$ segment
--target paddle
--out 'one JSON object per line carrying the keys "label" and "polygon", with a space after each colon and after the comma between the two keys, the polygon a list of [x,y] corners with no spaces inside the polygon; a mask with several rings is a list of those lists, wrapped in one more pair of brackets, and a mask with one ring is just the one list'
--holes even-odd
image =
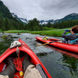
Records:
{"label": "paddle", "polygon": [[39,46],[44,46],[50,43],[43,43],[45,44],[36,45]]}
{"label": "paddle", "polygon": [[61,41],[63,40],[57,40],[55,41],[54,41],[42,44],[36,46],[44,46],[49,44],[50,43]]}

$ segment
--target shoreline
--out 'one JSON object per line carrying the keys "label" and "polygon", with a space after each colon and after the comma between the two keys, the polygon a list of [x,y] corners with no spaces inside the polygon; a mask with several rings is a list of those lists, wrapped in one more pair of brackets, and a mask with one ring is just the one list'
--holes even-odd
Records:
{"label": "shoreline", "polygon": [[62,37],[62,35],[64,32],[64,31],[68,29],[69,30],[71,28],[65,28],[63,29],[52,29],[48,30],[36,31],[23,30],[8,30],[3,32],[6,33],[15,33],[19,34],[22,33],[26,33],[37,34],[45,36],[49,36],[58,37]]}
{"label": "shoreline", "polygon": [[12,30],[4,31],[4,33],[27,33],[36,34],[49,36],[60,37],[61,37],[64,32],[65,29],[52,29],[54,30],[50,30],[40,31],[34,31],[22,30]]}

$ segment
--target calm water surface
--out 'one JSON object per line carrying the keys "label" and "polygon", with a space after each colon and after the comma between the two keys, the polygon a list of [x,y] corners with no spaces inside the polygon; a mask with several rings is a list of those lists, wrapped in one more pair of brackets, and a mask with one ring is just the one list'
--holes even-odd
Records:
{"label": "calm water surface", "polygon": [[[28,33],[24,34],[26,33],[20,35],[14,34],[9,34],[12,35],[14,37],[16,37],[9,40],[3,39],[0,37],[0,54],[4,52],[10,45],[10,43],[14,40],[18,40],[18,38],[20,38],[27,43],[30,47],[37,55],[43,63],[53,78],[78,78],[78,60],[76,59],[63,54],[62,54],[59,52],[58,51],[46,46],[36,46],[41,43],[36,42],[35,37],[37,36],[41,36],[39,35],[26,34]],[[0,36],[2,35],[1,33]],[[6,35],[8,35],[7,33]]]}

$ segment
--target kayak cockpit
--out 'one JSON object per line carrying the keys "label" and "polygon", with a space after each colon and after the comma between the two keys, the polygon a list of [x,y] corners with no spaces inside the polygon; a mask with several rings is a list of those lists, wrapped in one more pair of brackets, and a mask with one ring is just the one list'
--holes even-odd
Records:
{"label": "kayak cockpit", "polygon": [[[7,49],[0,57],[0,76],[4,76],[8,76],[8,78],[52,78],[48,72],[47,70],[42,63],[38,58],[36,55],[29,47],[25,42],[20,39],[18,41],[14,41],[11,45],[10,48]],[[3,77],[5,78],[7,77]]]}
{"label": "kayak cockpit", "polygon": [[[18,52],[15,52],[7,57],[7,58],[0,63],[0,75],[5,75],[3,76],[8,75],[9,77],[10,78],[22,78],[26,76],[28,75],[26,74],[30,74],[30,75],[34,73],[33,72],[37,73],[35,74],[41,77],[39,78],[47,78],[47,74],[46,76],[45,72],[40,64],[34,64],[33,61],[29,55],[24,52],[20,51],[20,56],[16,53]],[[27,76],[29,77],[29,75]]]}

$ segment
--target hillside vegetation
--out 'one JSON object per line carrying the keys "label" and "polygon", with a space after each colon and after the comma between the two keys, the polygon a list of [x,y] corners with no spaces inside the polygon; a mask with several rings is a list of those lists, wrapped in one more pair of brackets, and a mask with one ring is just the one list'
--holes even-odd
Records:
{"label": "hillside vegetation", "polygon": [[59,36],[65,31],[62,29],[67,28],[69,28],[75,25],[78,25],[78,14],[71,14],[67,16],[62,19],[59,20],[59,22],[53,23],[49,22],[46,24],[40,24],[40,21],[35,18],[31,20],[30,19],[27,23],[23,22],[18,18],[18,20],[15,16],[14,18],[13,16],[10,12],[8,8],[4,5],[2,1],[0,1],[0,33],[1,31],[12,32],[12,33],[15,32],[13,33],[17,32],[15,33],[20,32],[20,33],[23,32],[21,33],[25,32],[38,33],[36,34],[47,35],[55,36]]}

